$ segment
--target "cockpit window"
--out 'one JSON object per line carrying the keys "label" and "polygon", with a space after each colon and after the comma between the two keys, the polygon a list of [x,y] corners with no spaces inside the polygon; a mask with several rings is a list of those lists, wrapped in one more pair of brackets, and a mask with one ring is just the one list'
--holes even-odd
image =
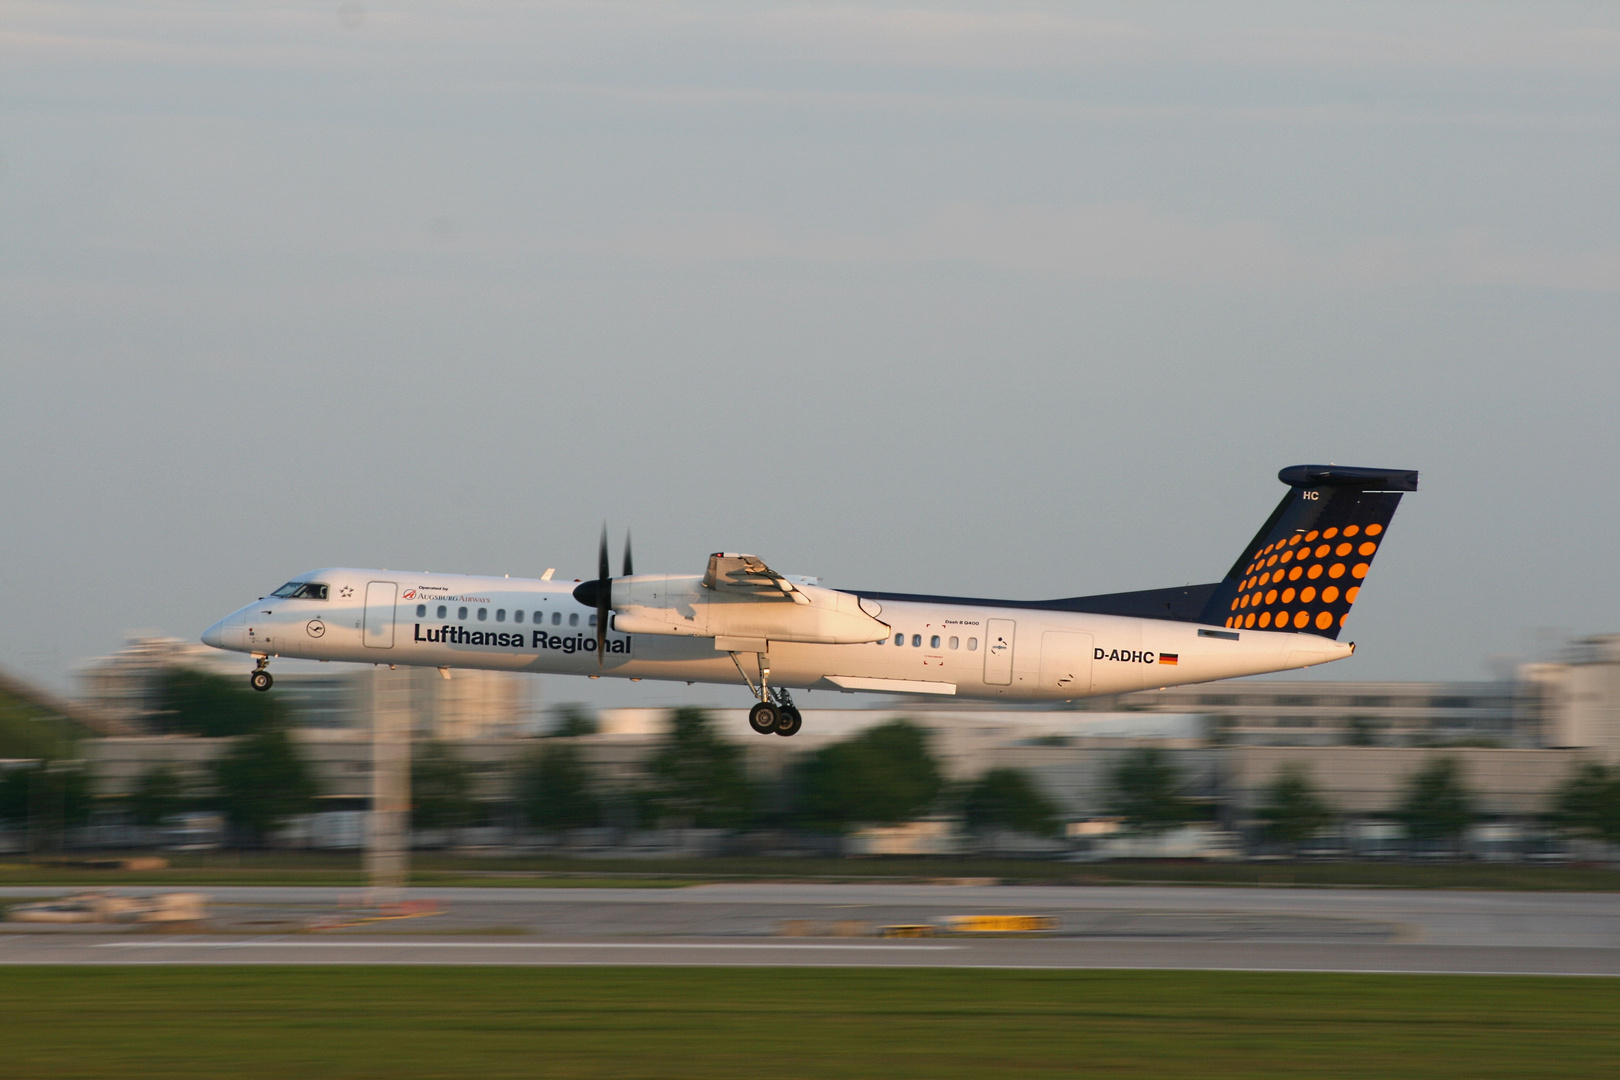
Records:
{"label": "cockpit window", "polygon": [[324,584],[293,581],[274,591],[271,595],[281,598],[291,598],[317,600],[328,600],[328,586]]}

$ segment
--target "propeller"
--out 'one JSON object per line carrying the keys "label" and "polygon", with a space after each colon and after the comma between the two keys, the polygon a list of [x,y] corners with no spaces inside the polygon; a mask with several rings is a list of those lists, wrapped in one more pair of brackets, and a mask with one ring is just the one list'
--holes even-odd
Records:
{"label": "propeller", "polygon": [[[600,535],[598,558],[598,576],[596,580],[581,583],[573,592],[574,598],[582,604],[596,607],[596,651],[600,668],[603,663],[607,626],[612,604],[612,579],[610,571],[607,530],[605,524]],[[633,573],[630,535],[627,530],[623,562],[623,576],[630,577]]]}

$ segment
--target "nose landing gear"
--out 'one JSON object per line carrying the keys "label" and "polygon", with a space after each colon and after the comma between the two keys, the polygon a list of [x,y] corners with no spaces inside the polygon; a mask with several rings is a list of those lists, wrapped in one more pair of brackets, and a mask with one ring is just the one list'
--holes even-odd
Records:
{"label": "nose landing gear", "polygon": [[758,734],[776,734],[787,738],[795,734],[802,728],[802,718],[787,689],[771,688],[768,683],[770,669],[768,657],[763,653],[758,654],[760,675],[758,688],[743,668],[737,653],[729,653],[751,691],[760,700],[749,710],[750,727]]}
{"label": "nose landing gear", "polygon": [[249,678],[250,684],[254,690],[262,692],[270,689],[273,684],[273,678],[267,669],[268,657],[258,657],[255,668],[250,674]]}

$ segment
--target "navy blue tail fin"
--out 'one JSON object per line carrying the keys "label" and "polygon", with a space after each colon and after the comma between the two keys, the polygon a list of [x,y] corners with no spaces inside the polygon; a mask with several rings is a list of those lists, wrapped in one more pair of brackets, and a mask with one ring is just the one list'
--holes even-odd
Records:
{"label": "navy blue tail fin", "polygon": [[1417,490],[1417,471],[1305,465],[1282,469],[1278,478],[1291,489],[1211,595],[1198,621],[1226,627],[1300,631],[1336,639],[1386,533],[1403,493]]}

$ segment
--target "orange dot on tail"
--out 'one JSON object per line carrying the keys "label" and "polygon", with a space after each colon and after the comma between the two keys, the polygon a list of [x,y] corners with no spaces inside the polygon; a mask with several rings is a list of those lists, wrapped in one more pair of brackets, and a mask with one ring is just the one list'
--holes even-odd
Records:
{"label": "orange dot on tail", "polygon": [[1303,572],[1303,566],[1296,565],[1288,572],[1288,580],[1294,581],[1299,579]]}
{"label": "orange dot on tail", "polygon": [[1365,577],[1369,569],[1369,564],[1365,563],[1357,563],[1351,572],[1355,578],[1360,579]]}
{"label": "orange dot on tail", "polygon": [[1323,533],[1323,539],[1330,540],[1336,536],[1338,532],[1338,528],[1328,528]]}
{"label": "orange dot on tail", "polygon": [[1292,587],[1284,590],[1281,596],[1281,600],[1285,605],[1293,602],[1295,595],[1295,591]]}
{"label": "orange dot on tail", "polygon": [[1301,540],[1301,536],[1297,534],[1289,540],[1289,546],[1294,546],[1299,544]]}
{"label": "orange dot on tail", "polygon": [[1331,604],[1336,601],[1339,595],[1339,590],[1337,586],[1329,586],[1323,589],[1321,596],[1323,602]]}
{"label": "orange dot on tail", "polygon": [[1285,564],[1291,561],[1294,556],[1294,552],[1290,551],[1284,551],[1281,556],[1281,562]]}
{"label": "orange dot on tail", "polygon": [[1331,550],[1331,545],[1324,544],[1317,547],[1314,554],[1316,558],[1321,558],[1326,556]]}
{"label": "orange dot on tail", "polygon": [[1341,627],[1344,625],[1348,613],[1340,616],[1339,623]]}
{"label": "orange dot on tail", "polygon": [[1313,530],[1304,535],[1304,541],[1307,543],[1313,543],[1319,536],[1319,531]]}
{"label": "orange dot on tail", "polygon": [[1336,579],[1344,575],[1345,569],[1344,563],[1335,563],[1328,571],[1330,577]]}
{"label": "orange dot on tail", "polygon": [[1343,557],[1349,554],[1354,546],[1349,543],[1340,543],[1335,549],[1335,555],[1339,557]]}
{"label": "orange dot on tail", "polygon": [[1358,526],[1352,525],[1345,529],[1343,535],[1347,538],[1354,537],[1360,530]]}
{"label": "orange dot on tail", "polygon": [[1280,629],[1287,626],[1289,618],[1289,612],[1286,610],[1282,610],[1276,613],[1276,626]]}
{"label": "orange dot on tail", "polygon": [[1300,611],[1294,615],[1294,626],[1297,628],[1304,628],[1309,621],[1309,614],[1305,611]]}
{"label": "orange dot on tail", "polygon": [[1239,598],[1235,598],[1232,602],[1230,610],[1236,611],[1238,607],[1240,602],[1241,602]]}
{"label": "orange dot on tail", "polygon": [[1313,601],[1317,592],[1314,587],[1306,587],[1300,593],[1300,600],[1304,603],[1309,603]]}
{"label": "orange dot on tail", "polygon": [[1274,604],[1278,595],[1277,590],[1273,589],[1266,593],[1264,602],[1268,605]]}
{"label": "orange dot on tail", "polygon": [[1234,620],[1233,617],[1228,617],[1225,621],[1225,626],[1229,628],[1233,625]]}
{"label": "orange dot on tail", "polygon": [[1244,624],[1245,628],[1249,628],[1253,627],[1256,617],[1252,612],[1246,616],[1245,615]]}
{"label": "orange dot on tail", "polygon": [[1313,580],[1321,576],[1323,569],[1322,564],[1314,564],[1308,570],[1307,577]]}
{"label": "orange dot on tail", "polygon": [[1375,523],[1370,525],[1366,529],[1366,534],[1369,536],[1375,536],[1380,534],[1383,530],[1383,525]]}
{"label": "orange dot on tail", "polygon": [[1352,604],[1354,603],[1359,593],[1359,587],[1353,586],[1346,591],[1345,596],[1346,602]]}
{"label": "orange dot on tail", "polygon": [[1357,550],[1358,554],[1364,556],[1371,556],[1376,550],[1377,545],[1369,541],[1361,544]]}
{"label": "orange dot on tail", "polygon": [[1258,622],[1259,627],[1264,628],[1269,625],[1271,619],[1271,615],[1269,612],[1265,612],[1260,615]]}
{"label": "orange dot on tail", "polygon": [[1331,614],[1326,611],[1319,613],[1314,623],[1318,629],[1326,629],[1331,626],[1333,619]]}

